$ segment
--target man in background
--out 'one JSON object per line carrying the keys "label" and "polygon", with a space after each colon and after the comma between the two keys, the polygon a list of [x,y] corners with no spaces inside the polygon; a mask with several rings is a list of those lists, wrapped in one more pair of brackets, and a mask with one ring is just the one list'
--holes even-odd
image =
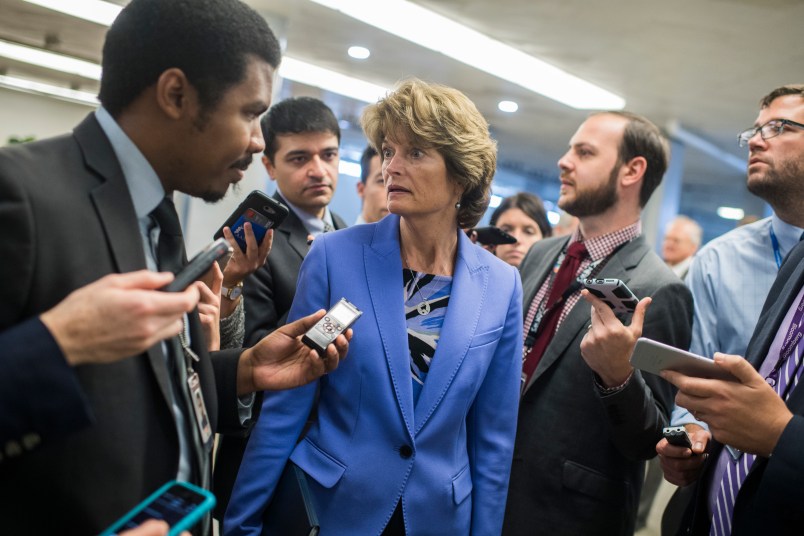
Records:
{"label": "man in background", "polygon": [[686,276],[693,258],[701,244],[703,232],[699,224],[689,217],[681,215],[673,219],[667,226],[662,245],[662,257],[665,262],[678,277],[683,280]]}
{"label": "man in background", "polygon": [[356,185],[358,195],[362,201],[362,210],[355,223],[356,224],[373,223],[378,221],[388,214],[386,192],[381,168],[382,160],[372,146],[368,145],[362,154],[361,159],[361,181]]}
{"label": "man in background", "polygon": [[688,348],[693,305],[688,290],[657,256],[641,234],[640,213],[664,175],[669,157],[668,143],[657,127],[644,118],[624,111],[592,114],[571,138],[569,151],[559,160],[561,186],[558,207],[579,218],[579,228],[569,237],[550,238],[535,243],[520,266],[525,304],[525,356],[523,364],[523,387],[503,535],[528,536],[544,527],[557,534],[601,535],[632,534],[646,460],[655,455],[655,445],[668,421],[673,399],[672,386],[658,377],[632,369],[628,360],[634,340],[643,333],[623,324],[601,300],[591,299],[595,307],[581,301],[581,282],[587,278],[615,278],[624,281],[637,296],[654,300],[646,315],[648,299],[642,299],[633,317],[645,320],[644,336],[684,349]]}

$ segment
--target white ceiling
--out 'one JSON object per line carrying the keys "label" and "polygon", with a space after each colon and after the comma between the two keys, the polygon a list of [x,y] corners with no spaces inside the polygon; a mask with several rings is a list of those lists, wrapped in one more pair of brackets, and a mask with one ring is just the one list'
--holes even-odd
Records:
{"label": "white ceiling", "polygon": [[[663,127],[673,122],[742,160],[746,156],[736,145],[736,133],[753,123],[759,98],[779,84],[802,82],[804,71],[804,47],[800,42],[800,26],[804,18],[804,0],[565,0],[561,2],[529,0],[417,0],[413,1],[624,97],[629,110],[645,115]],[[339,13],[305,0],[246,0],[267,18],[279,37],[285,40],[288,55],[388,87],[401,78],[413,76],[454,86],[466,93],[486,116],[499,143],[501,164],[527,172],[536,179],[555,175],[555,163],[586,112],[569,108],[461,63],[368,26]],[[41,47],[47,42],[53,50],[98,62],[105,28],[16,0],[0,0],[0,38]],[[744,192],[742,172],[690,147],[684,155],[684,195],[681,207],[689,212],[713,210],[726,194],[742,205],[753,208],[757,203]],[[0,58],[0,69],[10,74],[26,74],[70,84],[94,92],[96,83],[27,67]],[[330,94],[322,95],[340,117],[354,121],[359,117],[362,103]],[[373,51],[368,60],[349,59],[345,50],[356,43]],[[516,114],[501,113],[496,106],[502,98],[520,103]],[[293,93],[320,94],[315,89],[295,86]],[[370,0],[366,0],[366,9],[377,9]]]}

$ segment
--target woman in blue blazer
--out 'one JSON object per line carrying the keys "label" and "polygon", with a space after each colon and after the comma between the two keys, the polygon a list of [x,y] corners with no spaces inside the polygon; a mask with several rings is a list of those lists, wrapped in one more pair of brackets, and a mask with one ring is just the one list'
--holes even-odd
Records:
{"label": "woman in blue blazer", "polygon": [[[362,123],[368,139],[381,155],[390,214],[381,221],[319,236],[303,263],[289,320],[332,305],[344,297],[364,312],[355,325],[349,353],[338,369],[315,384],[284,392],[266,393],[261,418],[251,435],[223,524],[225,535],[263,533],[263,514],[288,459],[306,473],[323,535],[498,535],[501,531],[515,431],[521,369],[521,284],[517,270],[472,243],[461,230],[475,225],[487,207],[496,161],[496,145],[489,135],[487,124],[471,101],[456,90],[411,79],[364,112]],[[317,408],[310,428],[303,430],[317,399]]]}

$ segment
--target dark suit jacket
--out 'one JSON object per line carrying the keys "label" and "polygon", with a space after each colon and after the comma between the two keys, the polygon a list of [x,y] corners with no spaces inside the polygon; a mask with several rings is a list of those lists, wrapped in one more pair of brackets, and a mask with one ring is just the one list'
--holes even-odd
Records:
{"label": "dark suit jacket", "polygon": [[[771,458],[757,457],[739,492],[735,503],[732,530],[733,536],[764,534],[802,534],[804,530],[804,485],[804,389],[797,387],[787,400],[787,405],[794,416],[785,429]],[[786,314],[804,283],[804,243],[800,243],[789,254],[770,290],[745,356],[756,369],[760,368],[777,333]],[[692,486],[681,489],[673,499],[673,505],[685,497],[694,497],[688,506],[680,534],[708,534],[711,520],[707,509],[708,487],[722,445],[714,442],[707,466],[701,478]]]}
{"label": "dark suit jacket", "polygon": [[[111,272],[126,272],[147,267],[135,212],[123,174],[109,142],[92,114],[69,135],[0,150],[0,281],[0,330],[14,326],[54,306],[70,292]],[[11,534],[67,533],[96,534],[168,480],[176,476],[179,458],[178,434],[170,404],[168,369],[159,344],[144,353],[112,364],[76,367],[75,372],[91,409],[95,424],[67,437],[43,442],[37,450],[0,464],[0,515],[4,532]],[[191,338],[202,361],[196,365],[213,428],[237,428],[236,369],[240,351],[221,352],[212,360],[204,349],[197,314],[190,315]],[[35,394],[43,398],[57,395],[41,390]]]}
{"label": "dark suit jacket", "polygon": [[[644,472],[644,460],[652,457],[673,405],[673,387],[658,377],[636,371],[623,391],[605,396],[593,385],[593,373],[580,355],[580,343],[590,323],[590,306],[582,299],[566,317],[546,350],[520,403],[519,420],[503,535],[529,535],[543,531],[565,535],[603,535],[632,534]],[[638,237],[620,249],[598,274],[602,278],[620,278],[639,297],[653,296],[644,327],[644,336],[684,349],[688,348],[691,334],[692,300],[689,291],[651,250],[642,237]],[[526,310],[569,238],[562,237],[536,242],[520,266]]]}
{"label": "dark suit jacket", "polygon": [[[0,464],[6,459],[11,459],[37,447],[44,441],[50,441],[81,429],[91,424],[91,412],[76,376],[50,333],[38,318],[32,318],[0,333],[0,437]],[[46,392],[50,396],[41,396]]]}
{"label": "dark suit jacket", "polygon": [[[252,346],[279,327],[285,324],[296,290],[296,284],[301,264],[309,249],[307,242],[308,232],[292,208],[287,217],[275,231],[272,249],[265,264],[246,280],[244,286],[245,328],[244,346]],[[220,437],[215,462],[215,475],[213,489],[217,498],[215,517],[220,520],[224,515],[248,440],[249,428],[245,433],[234,436]],[[332,217],[336,229],[342,229],[348,225],[333,212]],[[262,400],[260,392],[255,401],[255,421],[258,416]],[[286,202],[277,190],[273,197],[287,206]]]}

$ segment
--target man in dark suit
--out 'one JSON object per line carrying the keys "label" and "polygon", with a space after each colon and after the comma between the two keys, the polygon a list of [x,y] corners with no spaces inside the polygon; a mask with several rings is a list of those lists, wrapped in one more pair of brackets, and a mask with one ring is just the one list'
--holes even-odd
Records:
{"label": "man in dark suit", "polygon": [[[237,0],[197,0],[191,3],[134,0],[125,7],[106,35],[100,98],[102,107],[79,124],[72,134],[0,150],[0,248],[4,261],[0,270],[0,330],[12,328],[54,306],[74,290],[111,273],[160,268],[164,271],[180,269],[184,251],[181,230],[171,197],[176,190],[214,202],[222,197],[264,145],[258,118],[270,105],[272,77],[281,55],[278,43],[262,17]],[[111,364],[74,366],[73,370],[92,414],[93,424],[65,437],[44,441],[35,449],[0,464],[0,518],[8,534],[97,534],[167,481],[177,478],[207,485],[212,431],[237,430],[247,426],[251,409],[248,397],[257,390],[293,387],[312,380],[333,367],[347,347],[345,338],[323,362],[297,338],[324,313],[286,327],[251,348],[208,354],[196,311],[172,332],[184,334],[150,346],[146,351]],[[148,334],[133,327],[118,328],[112,319],[102,329],[126,329],[130,338],[139,340]],[[133,307],[150,308],[145,299]]]}
{"label": "man in dark suit", "polygon": [[[692,450],[672,446],[663,441],[656,446],[667,480],[682,487],[673,498],[662,521],[668,532],[726,534],[800,534],[804,529],[804,518],[800,508],[804,475],[804,391],[797,388],[804,348],[804,245],[800,242],[788,254],[771,288],[743,359],[739,356],[715,353],[715,362],[732,372],[738,381],[728,382],[688,377],[677,373],[667,373],[666,378],[678,386],[677,404],[690,410],[697,419],[707,424],[711,433],[695,426]],[[740,134],[741,144],[749,147],[748,174],[749,185],[774,201],[774,209],[790,226],[804,227],[802,179],[804,175],[804,85],[782,87],[763,99],[760,112],[754,126]],[[679,517],[683,518],[680,529],[675,528]],[[677,516],[686,504],[686,515]]]}
{"label": "man in dark suit", "polygon": [[[338,181],[340,130],[337,119],[329,107],[320,100],[309,97],[290,98],[275,104],[262,119],[261,126],[266,148],[262,160],[269,175],[278,185],[273,197],[290,208],[289,215],[275,231],[270,255],[267,262],[247,279],[244,284],[245,330],[245,346],[252,345],[284,324],[295,294],[299,270],[309,248],[308,241],[324,232],[346,227],[345,221],[328,209]],[[248,429],[244,435],[220,436],[216,459],[214,491],[218,499],[215,511],[216,518],[222,520],[248,439]],[[261,398],[259,394],[255,403],[255,421],[261,406]]]}
{"label": "man in dark suit", "polygon": [[[526,335],[522,395],[503,535],[529,535],[547,529],[558,534],[611,535],[633,533],[645,459],[651,458],[672,406],[672,387],[660,378],[632,369],[628,361],[633,344],[640,333],[636,326],[645,317],[644,336],[686,349],[690,340],[692,304],[689,292],[656,255],[640,233],[640,212],[661,180],[669,159],[666,141],[652,122],[627,112],[606,112],[591,115],[571,138],[569,151],[559,160],[561,184],[559,207],[580,219],[579,228],[570,236],[537,241],[521,264],[526,315],[524,328]],[[601,301],[591,298],[593,308],[581,300],[580,278],[621,278],[639,298],[652,297],[652,306],[646,314],[648,298],[638,304],[632,326],[625,326]]]}

